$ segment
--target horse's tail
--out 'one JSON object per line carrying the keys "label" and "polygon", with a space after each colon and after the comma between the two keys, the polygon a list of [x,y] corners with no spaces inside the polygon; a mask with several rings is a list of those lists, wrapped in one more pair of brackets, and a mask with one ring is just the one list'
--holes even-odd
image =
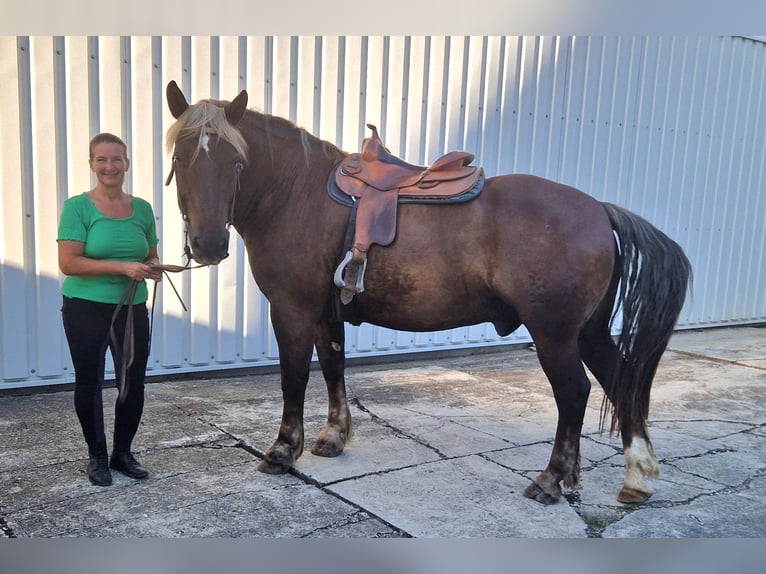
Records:
{"label": "horse's tail", "polygon": [[[604,386],[611,389],[612,414],[611,431],[614,432],[623,415],[635,418],[638,414],[644,422],[648,417],[651,385],[659,362],[672,334],[683,305],[692,275],[691,264],[680,246],[661,231],[639,216],[613,204],[602,203],[616,234],[618,249],[615,273],[619,278],[620,285],[612,320],[621,312],[622,327],[616,343],[620,358]],[[601,424],[603,429],[608,409],[606,397],[601,416]],[[623,413],[624,409],[632,411]]]}

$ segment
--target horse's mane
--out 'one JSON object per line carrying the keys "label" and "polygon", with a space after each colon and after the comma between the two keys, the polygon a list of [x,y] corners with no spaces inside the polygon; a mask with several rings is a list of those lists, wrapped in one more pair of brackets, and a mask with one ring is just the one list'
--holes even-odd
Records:
{"label": "horse's mane", "polygon": [[[246,163],[248,156],[248,144],[241,132],[227,121],[223,107],[229,102],[214,100],[202,100],[196,104],[190,105],[180,117],[169,127],[166,137],[166,148],[168,153],[172,153],[175,143],[179,138],[196,137],[198,142],[190,162],[195,161],[203,145],[203,138],[206,133],[214,133],[221,139],[232,145]],[[287,119],[262,113],[254,110],[248,110],[254,114],[254,119],[259,120],[257,124],[265,133],[267,143],[266,147],[273,163],[274,159],[272,138],[287,139],[298,138],[301,144],[305,161],[308,166],[313,145],[317,145],[326,158],[333,160],[344,154],[337,147],[316,137]]]}
{"label": "horse's mane", "polygon": [[282,117],[256,112],[255,116],[258,121],[256,125],[265,133],[268,149],[273,161],[273,138],[288,140],[298,139],[301,145],[306,166],[310,161],[313,147],[318,147],[326,159],[337,160],[343,153],[336,146],[315,136],[290,120]]}
{"label": "horse's mane", "polygon": [[166,146],[168,153],[172,153],[175,143],[179,138],[190,137],[197,137],[197,145],[191,161],[193,163],[202,148],[204,134],[214,133],[221,139],[232,145],[243,160],[247,161],[248,151],[248,146],[240,131],[233,126],[227,121],[222,103],[215,103],[211,100],[203,100],[196,104],[189,106],[181,116],[169,127],[166,137]]}

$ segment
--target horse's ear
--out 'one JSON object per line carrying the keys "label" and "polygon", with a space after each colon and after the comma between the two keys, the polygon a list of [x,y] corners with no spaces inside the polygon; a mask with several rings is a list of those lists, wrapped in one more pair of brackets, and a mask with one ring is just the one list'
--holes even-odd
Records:
{"label": "horse's ear", "polygon": [[232,125],[236,125],[241,119],[245,112],[248,99],[248,95],[246,90],[242,90],[233,101],[228,104],[225,108],[225,114],[228,122]]}
{"label": "horse's ear", "polygon": [[168,84],[166,90],[166,95],[170,111],[174,118],[178,119],[185,111],[189,106],[189,105],[183,93],[180,89],[175,81],[171,80]]}

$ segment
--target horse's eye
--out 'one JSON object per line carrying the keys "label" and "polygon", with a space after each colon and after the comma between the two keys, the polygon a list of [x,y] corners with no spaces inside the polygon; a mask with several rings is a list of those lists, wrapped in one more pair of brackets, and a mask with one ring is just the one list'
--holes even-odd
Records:
{"label": "horse's eye", "polygon": [[239,173],[242,171],[243,167],[243,162],[240,160],[236,160],[234,163],[234,167],[236,172]]}

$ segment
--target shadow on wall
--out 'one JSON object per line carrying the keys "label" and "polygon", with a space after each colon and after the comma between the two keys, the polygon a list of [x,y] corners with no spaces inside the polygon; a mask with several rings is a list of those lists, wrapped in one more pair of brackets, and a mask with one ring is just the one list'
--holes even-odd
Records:
{"label": "shadow on wall", "polygon": [[[0,390],[66,384],[74,382],[74,373],[61,318],[61,277],[29,273],[16,265],[2,264],[0,268]],[[212,369],[224,367],[233,363],[261,364],[261,360],[244,362],[239,348],[243,344],[233,330],[192,322],[188,313],[183,310],[165,279],[157,291],[153,321],[152,349],[147,370],[147,376],[167,374],[185,368],[200,366]],[[113,378],[114,368],[110,353],[107,353],[106,376],[108,385]],[[150,314],[153,286],[149,283]],[[178,289],[179,280],[174,276],[173,281]],[[225,351],[221,355],[215,351],[223,347]],[[163,313],[163,302],[169,308]],[[267,363],[276,362],[265,357]],[[198,348],[192,353],[194,344]]]}

